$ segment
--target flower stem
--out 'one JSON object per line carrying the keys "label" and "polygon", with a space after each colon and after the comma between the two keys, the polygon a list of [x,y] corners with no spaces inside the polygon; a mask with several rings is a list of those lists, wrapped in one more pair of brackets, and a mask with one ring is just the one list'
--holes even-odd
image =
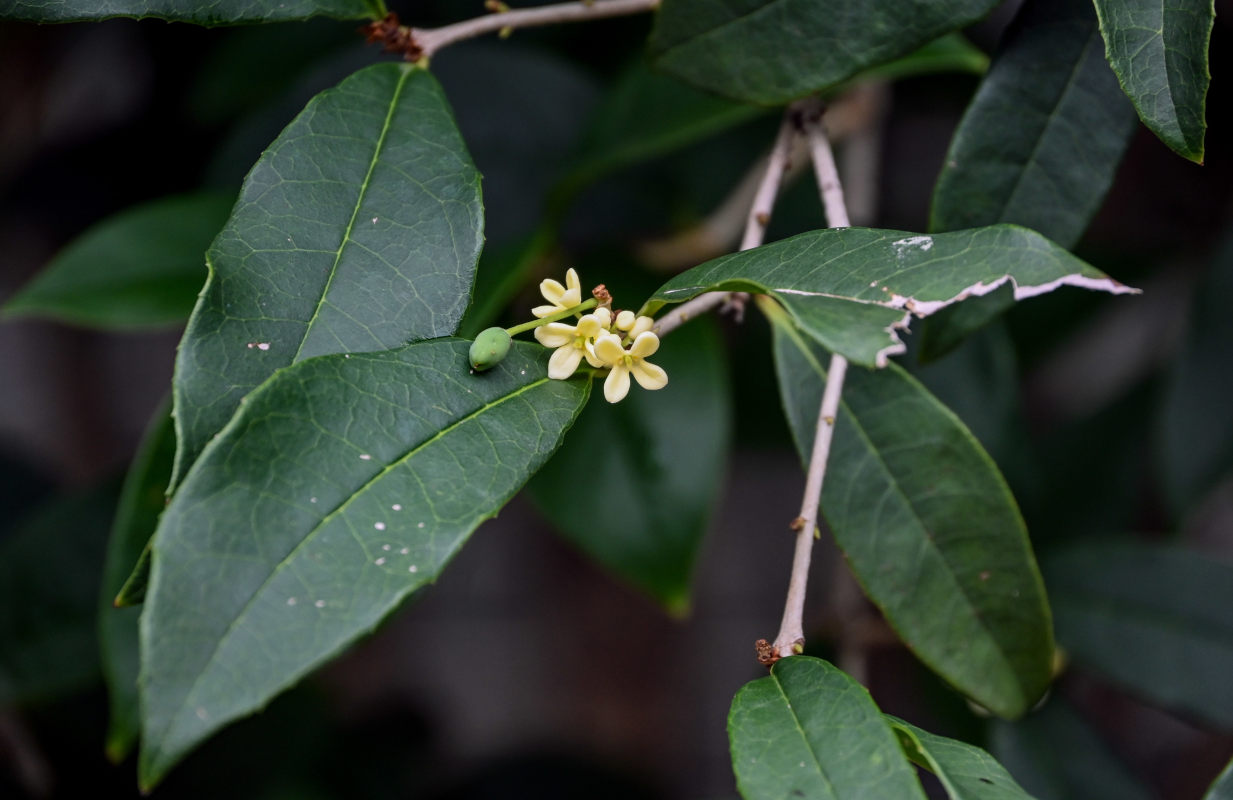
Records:
{"label": "flower stem", "polygon": [[505,330],[509,335],[513,336],[549,323],[561,320],[596,306],[598,302],[594,297],[574,307],[560,311],[542,318],[517,325]]}

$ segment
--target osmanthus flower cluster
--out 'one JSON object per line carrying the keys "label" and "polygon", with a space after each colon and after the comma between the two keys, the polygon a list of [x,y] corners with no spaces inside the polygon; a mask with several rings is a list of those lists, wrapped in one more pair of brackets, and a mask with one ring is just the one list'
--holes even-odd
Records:
{"label": "osmanthus flower cluster", "polygon": [[[647,361],[659,348],[659,338],[652,330],[654,319],[625,310],[614,315],[610,308],[611,299],[606,294],[602,306],[596,298],[583,302],[581,298],[581,285],[576,271],[571,268],[567,272],[565,285],[549,278],[540,284],[541,292],[548,304],[534,307],[531,312],[539,319],[509,329],[489,328],[480,334],[471,347],[471,365],[477,370],[486,369],[496,364],[508,352],[511,335],[533,328],[535,337],[542,345],[555,349],[549,361],[548,377],[562,381],[572,376],[584,360],[595,370],[609,370],[604,385],[605,399],[611,403],[619,402],[628,394],[631,376],[643,389],[656,390],[668,385],[668,376],[662,368]],[[565,321],[574,316],[573,323]]]}

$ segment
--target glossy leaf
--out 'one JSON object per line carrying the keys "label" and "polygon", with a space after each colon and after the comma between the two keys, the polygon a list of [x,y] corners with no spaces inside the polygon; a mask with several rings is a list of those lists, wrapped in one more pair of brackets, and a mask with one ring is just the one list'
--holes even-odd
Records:
{"label": "glossy leaf", "polygon": [[1108,746],[1063,697],[1054,695],[1043,708],[1014,723],[994,721],[991,736],[991,752],[1029,793],[1043,800],[1152,800],[1154,794],[1111,753]]}
{"label": "glossy leaf", "polygon": [[[896,365],[880,371],[849,369],[831,448],[821,506],[829,527],[863,589],[918,658],[966,695],[1003,717],[1018,717],[1038,701],[1050,682],[1053,644],[1049,607],[1021,515],[999,471],[960,420]],[[798,333],[782,313],[774,319],[776,369],[786,414],[802,460],[811,451],[829,355]]]}
{"label": "glossy leaf", "polygon": [[1205,795],[1203,800],[1233,800],[1233,762],[1231,762],[1214,782]]}
{"label": "glossy leaf", "polygon": [[494,514],[554,450],[588,396],[588,382],[547,380],[545,353],[540,345],[520,344],[494,369],[472,376],[465,363],[469,342],[455,338],[421,342],[381,353],[332,355],[304,361],[284,370],[246,398],[245,405],[196,462],[161,519],[155,538],[151,582],[141,623],[143,738],[139,777],[148,789],[193,746],[229,721],[253,711],[371,629],[413,591],[433,581],[478,524]]}
{"label": "glossy leaf", "polygon": [[[953,138],[934,193],[930,230],[945,231],[1009,222],[1036,230],[1067,249],[1073,248],[1101,204],[1135,128],[1135,115],[1103,56],[1103,46],[1090,0],[1040,0],[1023,5]],[[1014,305],[1009,292],[1003,291],[941,312],[921,327],[921,360],[928,361],[941,357],[966,337]]]}
{"label": "glossy leaf", "polygon": [[801,798],[805,800],[905,800],[925,797],[912,769],[900,750],[890,726],[864,688],[828,662],[805,656],[794,656],[777,661],[769,676],[747,683],[734,698],[727,724],[738,788],[745,800],[778,800],[782,798]]}
{"label": "glossy leaf", "polygon": [[1065,248],[1073,248],[1100,205],[1135,126],[1134,113],[1103,56],[1103,46],[1090,0],[1033,0],[1022,7],[954,136],[934,193],[930,229],[947,231],[1009,222],[1034,229]]}
{"label": "glossy leaf", "polygon": [[207,275],[204,252],[225,221],[235,199],[233,195],[202,193],[161,199],[123,211],[93,226],[60,252],[42,271],[4,306],[5,317],[44,317],[90,327],[120,329],[180,324],[188,318]]}
{"label": "glossy leaf", "polygon": [[1178,516],[1191,508],[1233,471],[1233,414],[1229,414],[1229,399],[1233,394],[1233,370],[1229,370],[1228,343],[1233,340],[1233,319],[1228,312],[1227,299],[1233,296],[1233,236],[1227,236],[1205,277],[1195,288],[1183,343],[1170,368],[1161,415],[1160,438],[1161,472],[1169,500]]}
{"label": "glossy leaf", "polygon": [[98,623],[103,674],[108,688],[110,714],[105,751],[113,763],[123,761],[136,743],[139,729],[137,686],[138,670],[138,608],[118,607],[115,599],[136,565],[143,570],[148,570],[148,562],[143,556],[166,503],[166,491],[170,478],[175,450],[174,430],[168,402],[157,411],[132,462],[121,493],[104,561]]}
{"label": "glossy leaf", "polygon": [[96,633],[97,601],[108,525],[116,503],[113,488],[53,498],[21,522],[0,541],[0,708],[48,699],[82,688],[98,679],[99,663]]}
{"label": "glossy leaf", "polygon": [[854,78],[854,82],[877,79],[893,81],[905,78],[939,73],[960,72],[982,74],[989,68],[989,57],[960,33],[954,32],[941,37],[924,45],[919,49],[899,59],[869,69]]}
{"label": "glossy leaf", "polygon": [[1173,3],[1162,3],[1155,0],[1094,0],[1108,60],[1144,124],[1173,150],[1191,160],[1202,163],[1205,131],[1205,101],[1209,83],[1208,48],[1215,17],[1214,0],[1179,0]]}
{"label": "glossy leaf", "polygon": [[643,313],[653,313],[667,303],[684,301],[710,290],[741,290],[771,294],[791,313],[799,327],[826,347],[861,365],[885,367],[888,357],[905,351],[896,331],[907,327],[912,315],[927,316],[966,297],[984,295],[1009,282],[1017,299],[1032,297],[1068,284],[1117,294],[1137,291],[1110,278],[1036,233],[1010,224],[928,236],[895,231],[856,228],[828,229],[809,232],[765,246],[712,260],[669,280],[648,302]]}
{"label": "glossy leaf", "polygon": [[1233,564],[1171,546],[1112,541],[1072,547],[1051,555],[1043,565],[1055,608],[1058,639],[1074,664],[1096,672],[1109,680],[1163,706],[1233,730],[1233,681],[1233,621],[1227,612],[1233,605]]}
{"label": "glossy leaf", "polygon": [[[536,504],[563,535],[600,563],[648,593],[675,614],[688,611],[692,569],[722,482],[731,431],[729,390],[721,343],[713,324],[702,320],[674,331],[651,360],[669,373],[669,386],[650,393],[634,386],[626,399],[617,404],[594,402],[585,410],[564,446],[529,484]],[[598,492],[616,513],[597,513],[593,492]],[[592,491],[572,491],[584,485]]]}
{"label": "glossy leaf", "polygon": [[773,106],[840,84],[864,70],[893,61],[939,37],[976,21],[997,5],[996,0],[898,0],[873,4],[860,0],[750,0],[664,0],[650,42],[653,64],[659,69],[702,88],[743,101]]}
{"label": "glossy leaf", "polygon": [[482,239],[479,177],[467,154],[439,85],[426,71],[407,65],[385,63],[367,67],[314,99],[269,148],[248,175],[233,215],[206,255],[212,272],[180,346],[173,387],[179,444],[174,483],[178,482],[205,444],[231,417],[242,397],[283,366],[320,354],[382,350],[413,340],[452,334],[466,306]]}
{"label": "glossy leaf", "polygon": [[281,0],[277,2],[253,2],[249,0],[0,0],[0,18],[37,22],[64,22],[107,19],[116,17],[151,18],[208,25],[214,25],[301,20],[320,15],[342,19],[380,18],[385,15],[384,3],[380,0]]}
{"label": "glossy leaf", "polygon": [[930,733],[887,714],[888,720],[895,732],[906,755],[912,762],[936,775],[951,800],[1033,800],[986,750],[967,743]]}

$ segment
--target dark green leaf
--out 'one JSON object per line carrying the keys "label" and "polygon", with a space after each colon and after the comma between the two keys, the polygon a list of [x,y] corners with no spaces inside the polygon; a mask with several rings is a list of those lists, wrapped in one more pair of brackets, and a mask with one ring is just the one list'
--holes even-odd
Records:
{"label": "dark green leaf", "polygon": [[878,79],[892,81],[904,78],[940,73],[953,72],[983,73],[989,68],[989,57],[960,33],[950,33],[926,44],[918,50],[894,61],[874,67],[858,75],[853,81]]}
{"label": "dark green leaf", "polygon": [[936,775],[952,800],[1032,800],[1031,796],[1022,789],[1005,769],[987,751],[968,743],[932,734],[887,714],[888,720],[897,735],[906,755],[914,763]]}
{"label": "dark green leaf", "polygon": [[1088,668],[1149,700],[1233,730],[1233,622],[1227,610],[1233,607],[1233,566],[1205,555],[1168,546],[1131,542],[1104,542],[1072,547],[1052,555],[1043,563],[1056,614],[1058,640],[1076,665]]}
{"label": "dark green leaf", "polygon": [[771,294],[789,310],[799,327],[825,346],[864,366],[885,366],[888,356],[905,351],[896,331],[907,326],[912,315],[926,316],[966,297],[984,295],[1009,282],[1015,287],[1016,300],[1032,297],[1068,284],[1117,294],[1137,291],[1109,278],[1035,232],[1012,225],[997,226],[928,236],[895,231],[855,228],[819,230],[707,262],[670,280],[648,302],[643,313],[654,313],[667,302],[682,302],[709,290],[740,290]]}
{"label": "dark green leaf", "polygon": [[1089,0],[1035,0],[1023,6],[954,136],[934,193],[930,228],[939,232],[1008,222],[1034,229],[1067,249],[1073,248],[1102,201],[1135,126],[1135,116],[1104,59],[1099,31]]}
{"label": "dark green leaf", "polygon": [[46,699],[87,686],[98,677],[99,663],[96,629],[98,595],[107,530],[115,505],[114,488],[53,498],[0,540],[0,707]]}
{"label": "dark green leaf", "polygon": [[64,22],[105,19],[114,17],[151,18],[208,25],[223,25],[245,23],[301,20],[320,15],[343,19],[379,18],[385,15],[384,3],[380,0],[281,0],[277,2],[254,2],[250,0],[0,0],[0,18],[37,22]]}
{"label": "dark green leaf", "polygon": [[993,754],[1029,793],[1041,800],[1152,800],[1153,794],[1116,759],[1105,743],[1083,720],[1063,697],[1053,696],[1044,708],[1015,723],[994,721],[990,746]]}
{"label": "dark green leaf", "polygon": [[578,156],[566,179],[567,193],[619,168],[660,156],[763,114],[765,110],[746,104],[736,103],[696,89],[651,69],[640,59],[609,90],[592,116]]}
{"label": "dark green leaf", "polygon": [[1215,17],[1214,0],[1179,0],[1173,3],[1163,3],[1158,0],[1094,0],[1106,49],[1106,55],[1124,90],[1135,106],[1141,120],[1173,150],[1191,160],[1202,163],[1205,131],[1205,101],[1209,83],[1208,48]]}
{"label": "dark green leaf", "polygon": [[1233,800],[1233,762],[1230,763],[1212,785],[1205,796],[1203,800]]}
{"label": "dark green leaf", "polygon": [[5,317],[45,317],[105,329],[120,329],[180,324],[187,319],[207,274],[204,252],[225,221],[235,199],[233,195],[203,193],[161,199],[121,212],[95,225],[60,252],[47,267],[4,306]]}
{"label": "dark green leaf", "polygon": [[116,764],[125,758],[137,741],[139,726],[137,689],[138,667],[138,608],[119,608],[114,600],[136,565],[145,574],[149,562],[143,557],[160,515],[166,504],[166,494],[175,453],[175,437],[168,403],[164,403],[155,414],[129,470],[120,497],[107,548],[99,606],[99,632],[103,673],[108,687],[110,714],[106,745],[107,756]]}
{"label": "dark green leaf", "polygon": [[[1011,222],[1036,230],[1066,248],[1074,247],[1101,203],[1135,127],[1135,116],[1103,56],[1102,41],[1089,0],[1039,0],[1025,4],[1009,31],[953,139],[934,193],[930,229],[937,232]],[[943,311],[922,326],[921,360],[937,359],[970,333],[1013,305],[1008,292]]]}
{"label": "dark green leaf", "polygon": [[[648,393],[635,387],[621,404],[592,403],[571,432],[569,440],[529,485],[537,505],[564,535],[599,562],[646,591],[675,614],[688,611],[691,570],[723,477],[731,426],[727,375],[720,341],[713,324],[701,321],[674,331],[651,361],[666,369],[671,383],[665,389]],[[569,491],[580,475],[587,475],[587,483],[601,493],[607,506],[622,509],[619,514],[596,513],[593,494]]]}
{"label": "dark green leaf", "polygon": [[1233,319],[1228,312],[1228,299],[1233,296],[1233,236],[1229,236],[1210,266],[1209,274],[1196,286],[1184,342],[1172,365],[1161,414],[1160,449],[1164,484],[1175,513],[1182,514],[1233,471],[1233,414],[1229,413],[1230,398],[1233,394],[1233,370],[1229,369],[1229,343],[1233,341]]}
{"label": "dark green leaf", "polygon": [[893,61],[950,32],[976,21],[997,4],[996,0],[898,0],[874,3],[858,0],[664,0],[649,44],[655,66],[678,78],[734,99],[773,106],[842,83],[864,70]]}
{"label": "dark green leaf", "polygon": [[[998,470],[960,420],[896,365],[882,371],[848,370],[820,505],[832,532],[864,590],[915,654],[954,686],[999,716],[1016,717],[1028,710],[1046,690],[1051,676],[1053,645],[1049,606],[1021,516]],[[782,313],[774,318],[776,366],[786,413],[802,459],[811,451],[825,376],[826,353],[800,335]]]}
{"label": "dark green leaf", "polygon": [[283,366],[320,354],[382,350],[412,340],[452,334],[465,308],[482,239],[479,177],[467,154],[439,85],[426,71],[407,65],[387,63],[368,67],[315,98],[268,149],[249,174],[232,217],[206,254],[212,272],[180,346],[174,383],[176,424],[179,442],[174,483],[178,482],[205,444],[231,417],[242,397]]}
{"label": "dark green leaf", "polygon": [[255,392],[194,465],[162,517],[154,542],[153,571],[141,624],[143,737],[140,767],[141,783],[150,788],[191,748],[227,722],[252,711],[373,628],[412,591],[434,580],[479,523],[493,515],[556,448],[589,394],[589,382],[547,380],[544,348],[520,343],[492,371],[468,375],[466,340],[429,340],[382,353],[335,355],[306,360],[280,372]]}
{"label": "dark green leaf", "polygon": [[826,661],[806,656],[794,656],[777,661],[769,676],[747,683],[734,697],[728,723],[732,760],[739,790],[746,800],[779,800],[786,797],[807,800],[901,800],[925,797],[912,769],[901,752],[890,727],[864,688]]}

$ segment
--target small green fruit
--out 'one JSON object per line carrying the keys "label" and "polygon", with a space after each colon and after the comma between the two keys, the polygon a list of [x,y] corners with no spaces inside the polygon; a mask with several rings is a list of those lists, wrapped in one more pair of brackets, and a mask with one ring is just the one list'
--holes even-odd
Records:
{"label": "small green fruit", "polygon": [[496,365],[505,357],[511,346],[511,337],[505,329],[498,327],[493,327],[482,331],[476,338],[469,349],[469,360],[472,367],[477,371],[484,371]]}

